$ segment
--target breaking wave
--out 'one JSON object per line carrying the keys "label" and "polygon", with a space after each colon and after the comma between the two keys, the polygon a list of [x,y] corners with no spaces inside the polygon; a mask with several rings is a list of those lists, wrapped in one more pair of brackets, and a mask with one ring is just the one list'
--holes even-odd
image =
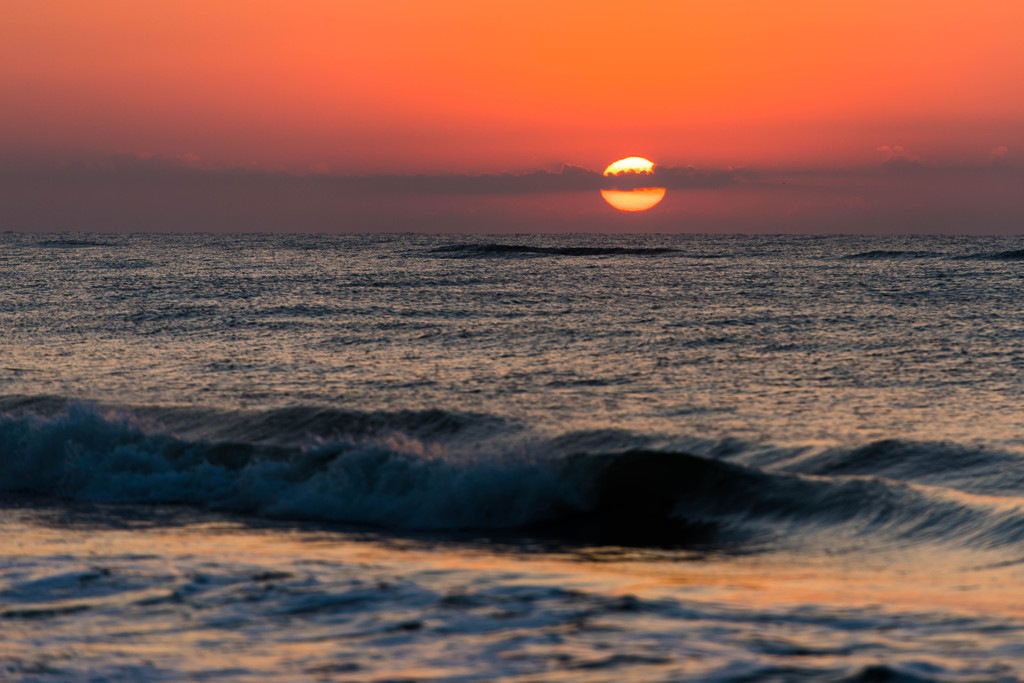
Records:
{"label": "breaking wave", "polygon": [[[615,452],[595,452],[585,433],[518,445],[498,438],[482,449],[463,449],[450,436],[483,426],[493,433],[500,418],[429,411],[391,414],[293,410],[235,416],[221,427],[221,435],[234,434],[231,440],[192,438],[165,427],[176,419],[186,423],[185,412],[162,413],[159,429],[144,414],[112,414],[94,406],[73,404],[45,413],[23,410],[0,413],[0,491],[111,503],[174,503],[274,518],[341,522],[407,530],[503,530],[561,539],[658,546],[730,545],[764,548],[857,539],[857,543],[936,542],[999,549],[1024,543],[1024,501],[1014,497],[982,498],[954,489],[918,484],[890,477],[922,465],[924,458],[905,457],[912,448],[884,442],[865,449],[826,453],[780,471],[688,453],[628,447]],[[301,445],[269,434],[295,417],[304,417],[312,435]],[[985,463],[973,462],[961,469],[982,468]],[[1004,454],[1003,470],[1013,456]]]}

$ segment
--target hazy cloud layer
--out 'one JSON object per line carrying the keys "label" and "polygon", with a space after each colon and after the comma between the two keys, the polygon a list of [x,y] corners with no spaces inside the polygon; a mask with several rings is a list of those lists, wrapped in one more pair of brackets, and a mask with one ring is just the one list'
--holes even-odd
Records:
{"label": "hazy cloud layer", "polygon": [[88,159],[61,159],[32,163],[5,169],[3,175],[7,181],[100,182],[114,180],[130,183],[166,180],[208,182],[230,182],[319,184],[339,189],[396,193],[455,194],[529,194],[608,189],[628,189],[657,186],[670,189],[727,187],[750,178],[752,174],[746,171],[722,170],[700,170],[690,167],[657,167],[653,173],[623,173],[607,178],[597,171],[565,163],[558,171],[544,170],[490,174],[410,174],[340,175],[330,174],[325,166],[313,168],[305,175],[263,169],[219,168],[205,165],[197,155],[185,154],[172,157],[120,154]]}
{"label": "hazy cloud layer", "polygon": [[[379,231],[478,232],[591,231],[872,233],[885,232],[1024,233],[1024,171],[1006,147],[994,149],[989,164],[980,166],[942,166],[922,160],[896,145],[878,147],[885,158],[878,166],[856,169],[705,169],[660,167],[651,175],[628,174],[610,179],[593,170],[567,164],[558,170],[538,170],[522,173],[340,176],[318,170],[304,175],[261,169],[213,168],[192,154],[172,158],[132,155],[9,163],[0,169],[0,230],[47,231]],[[609,208],[597,190],[610,187],[625,189],[640,186],[667,187],[666,199],[649,213],[626,215]]]}

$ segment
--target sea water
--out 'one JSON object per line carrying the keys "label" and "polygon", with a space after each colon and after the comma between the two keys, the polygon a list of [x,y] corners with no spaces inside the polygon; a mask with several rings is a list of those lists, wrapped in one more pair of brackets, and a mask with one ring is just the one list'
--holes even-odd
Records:
{"label": "sea water", "polygon": [[0,244],[0,679],[18,681],[313,681],[1024,680],[1024,239],[979,237],[244,235],[3,234]]}

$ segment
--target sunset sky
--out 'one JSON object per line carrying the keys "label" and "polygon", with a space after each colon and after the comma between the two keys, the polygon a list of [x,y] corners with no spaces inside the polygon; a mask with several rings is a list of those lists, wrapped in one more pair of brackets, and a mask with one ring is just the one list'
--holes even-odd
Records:
{"label": "sunset sky", "polygon": [[[5,0],[0,36],[0,230],[357,230],[769,232],[1021,232],[1024,221],[1024,52],[1020,38],[1024,3],[923,1],[837,3],[785,0],[588,2],[438,0],[409,2],[179,0],[175,2]],[[644,214],[620,214],[600,200],[600,171],[613,160],[633,154],[650,158],[665,172],[666,200]]]}

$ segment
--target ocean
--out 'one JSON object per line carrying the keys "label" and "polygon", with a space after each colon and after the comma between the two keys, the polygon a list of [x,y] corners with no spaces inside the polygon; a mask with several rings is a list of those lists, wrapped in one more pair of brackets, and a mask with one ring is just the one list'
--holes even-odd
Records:
{"label": "ocean", "polygon": [[1024,238],[908,236],[0,234],[0,680],[14,681],[1022,681],[1024,668]]}

